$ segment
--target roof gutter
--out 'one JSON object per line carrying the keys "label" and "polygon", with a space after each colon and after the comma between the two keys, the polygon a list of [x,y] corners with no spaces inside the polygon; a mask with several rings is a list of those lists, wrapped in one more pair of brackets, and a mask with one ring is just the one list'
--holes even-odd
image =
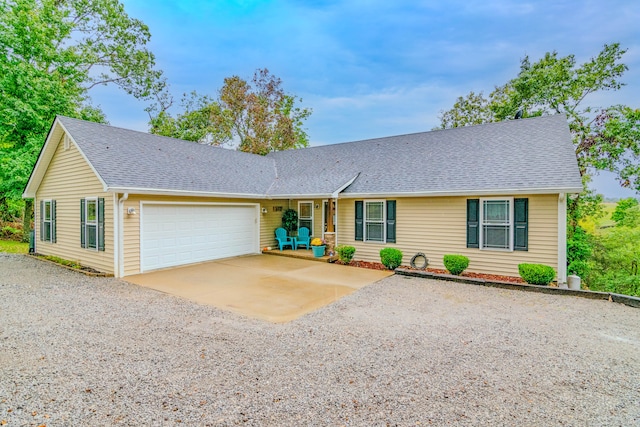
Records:
{"label": "roof gutter", "polygon": [[120,187],[107,187],[106,192],[124,193],[149,195],[182,196],[205,197],[230,198],[255,199],[265,199],[269,198],[265,194],[245,193],[230,193],[218,192],[196,191],[161,189],[140,188]]}
{"label": "roof gutter", "polygon": [[475,190],[417,192],[381,193],[341,193],[339,198],[360,198],[383,197],[387,198],[414,197],[434,197],[457,196],[482,196],[505,195],[549,194],[557,194],[561,193],[574,194],[584,191],[582,187],[567,187],[565,188],[541,188],[519,189],[497,189]]}

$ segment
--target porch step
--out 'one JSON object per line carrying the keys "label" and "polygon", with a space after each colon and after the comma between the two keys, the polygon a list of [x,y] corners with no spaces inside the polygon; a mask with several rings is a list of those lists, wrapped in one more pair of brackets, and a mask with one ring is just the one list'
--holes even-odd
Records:
{"label": "porch step", "polygon": [[273,249],[271,250],[263,250],[261,254],[280,256],[294,258],[304,259],[321,262],[327,262],[331,263],[336,261],[338,258],[337,256],[331,257],[330,256],[314,257],[312,251],[304,249],[295,250],[285,249],[281,251],[278,249]]}

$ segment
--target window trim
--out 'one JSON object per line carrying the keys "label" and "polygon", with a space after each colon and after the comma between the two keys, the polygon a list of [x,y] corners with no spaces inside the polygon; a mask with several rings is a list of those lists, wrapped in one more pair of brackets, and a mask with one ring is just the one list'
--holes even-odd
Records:
{"label": "window trim", "polygon": [[[55,201],[52,199],[41,199],[41,216],[40,220],[41,226],[41,233],[40,240],[44,242],[55,243],[56,241],[54,233],[55,233]],[[44,232],[46,223],[49,227],[49,233],[48,240],[45,236]],[[47,203],[49,207],[49,219],[46,218]]]}
{"label": "window trim", "polygon": [[[300,222],[302,220],[310,220],[311,224],[311,226],[309,229],[310,235],[313,236],[314,234],[314,201],[312,200],[300,200],[302,201],[298,201],[298,231],[301,227]],[[303,204],[310,204],[310,208],[311,216],[309,217],[302,217],[301,214],[301,205]]]}
{"label": "window trim", "polygon": [[[479,230],[479,250],[505,252],[514,252],[514,238],[515,214],[514,197],[488,197],[488,198],[479,198],[479,222],[478,226]],[[507,248],[484,247],[484,240],[485,214],[485,201],[507,201],[509,204],[509,220],[508,227],[509,247]]]}
{"label": "window trim", "polygon": [[[84,217],[85,237],[85,249],[97,251],[99,250],[98,227],[99,217],[98,208],[98,197],[86,197],[84,200],[85,206],[84,211],[85,219]],[[91,226],[95,227],[95,247],[90,247],[89,231]],[[90,222],[89,217],[88,207],[91,202],[95,203],[95,219]]]}
{"label": "window trim", "polygon": [[[387,203],[386,199],[373,199],[371,200],[364,200],[363,209],[363,241],[371,243],[378,243],[378,244],[387,242],[387,211]],[[370,203],[382,203],[382,219],[379,221],[370,221],[367,217],[367,205]],[[368,234],[368,230],[367,225],[369,222],[374,223],[382,223],[382,240],[375,240],[369,239]]]}

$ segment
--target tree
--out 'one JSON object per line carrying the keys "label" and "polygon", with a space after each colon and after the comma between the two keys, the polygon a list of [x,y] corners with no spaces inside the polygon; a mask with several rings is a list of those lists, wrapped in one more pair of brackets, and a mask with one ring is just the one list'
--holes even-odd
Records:
{"label": "tree", "polygon": [[619,200],[614,211],[611,215],[611,219],[616,222],[617,227],[623,226],[634,227],[640,224],[639,209],[638,210],[639,203],[636,198],[631,197],[629,198]]}
{"label": "tree", "polygon": [[150,131],[154,133],[214,145],[222,145],[237,142],[239,150],[264,155],[270,152],[308,146],[308,137],[303,128],[303,122],[312,114],[310,109],[297,107],[298,98],[285,92],[280,79],[270,74],[267,69],[257,69],[250,83],[237,76],[225,78],[217,99],[198,95],[194,92],[183,97],[182,104],[185,111],[174,118],[167,111],[167,106],[160,103],[159,112],[151,110]]}
{"label": "tree", "polygon": [[[465,98],[459,98],[452,109],[441,113],[441,128],[455,127],[514,118],[518,110],[525,117],[562,113],[566,114],[572,135],[579,167],[586,185],[589,181],[589,170],[604,170],[616,173],[618,180],[623,187],[631,187],[640,193],[640,110],[621,105],[598,107],[587,104],[590,95],[603,91],[620,89],[624,84],[619,80],[628,67],[619,61],[626,52],[617,42],[606,46],[596,57],[578,66],[573,55],[561,57],[556,52],[546,53],[544,57],[532,65],[528,57],[522,59],[519,75],[493,91],[487,99],[472,92]],[[571,212],[577,212],[580,207],[570,206]],[[583,202],[590,197],[582,197],[579,202]]]}
{"label": "tree", "polygon": [[148,27],[138,20],[128,16],[119,0],[2,0],[0,4],[0,157],[1,161],[0,180],[0,212],[7,212],[8,200],[19,200],[54,117],[64,115],[96,121],[105,122],[104,114],[96,107],[91,106],[88,92],[97,85],[112,84],[140,99],[150,100],[165,88],[160,71],[154,69],[154,55],[145,47],[150,38]]}

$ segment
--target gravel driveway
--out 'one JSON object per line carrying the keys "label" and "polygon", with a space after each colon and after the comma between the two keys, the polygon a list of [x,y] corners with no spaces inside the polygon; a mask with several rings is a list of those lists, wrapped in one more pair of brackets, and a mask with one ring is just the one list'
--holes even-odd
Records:
{"label": "gravel driveway", "polygon": [[88,277],[24,256],[0,254],[0,421],[9,426],[135,425],[376,426],[399,425],[640,426],[640,310],[610,302],[497,289],[415,278],[393,276],[365,288],[329,306],[287,324],[272,324],[239,316],[114,279]]}

